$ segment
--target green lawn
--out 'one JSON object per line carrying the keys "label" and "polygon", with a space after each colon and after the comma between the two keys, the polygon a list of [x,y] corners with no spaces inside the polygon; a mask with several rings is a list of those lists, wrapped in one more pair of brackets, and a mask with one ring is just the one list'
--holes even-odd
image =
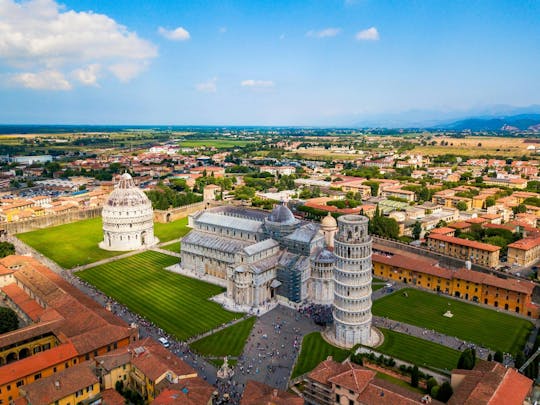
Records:
{"label": "green lawn", "polygon": [[222,292],[224,288],[164,270],[163,268],[177,263],[178,259],[168,255],[151,251],[147,251],[139,254],[103,265],[97,266],[75,274],[95,286],[106,294],[125,305],[133,311],[143,316],[178,338],[183,340],[205,332],[242,316],[242,314],[226,311],[219,304],[209,301],[209,298]]}
{"label": "green lawn", "polygon": [[172,252],[179,253],[180,253],[181,243],[182,242],[173,242],[173,243],[162,246],[161,245],[161,249],[168,250]]}
{"label": "green lawn", "polygon": [[[64,268],[70,268],[94,262],[119,255],[125,252],[111,252],[99,248],[98,243],[103,240],[102,222],[101,217],[85,220],[53,227],[41,229],[16,235],[18,238],[32,247]],[[190,228],[187,227],[187,217],[173,222],[163,224],[158,222],[154,224],[155,235],[163,242],[179,238],[189,232]]]}
{"label": "green lawn", "polygon": [[203,146],[208,147],[214,147],[219,149],[239,147],[243,147],[249,144],[255,143],[255,141],[244,140],[224,139],[202,139],[198,140],[182,140],[179,144],[180,148],[199,147]]}
{"label": "green lawn", "polygon": [[[449,336],[453,336],[503,352],[515,353],[522,348],[532,327],[531,322],[511,315],[464,302],[451,299],[442,295],[438,295],[414,289],[404,289],[377,300],[373,304],[372,311],[374,315],[387,317],[394,320],[435,330]],[[443,314],[449,310],[455,315],[451,318],[444,317]]]}
{"label": "green lawn", "polygon": [[18,238],[32,247],[64,268],[71,268],[76,266],[94,262],[121,254],[124,252],[114,252],[103,250],[98,247],[98,243],[103,240],[103,235],[101,217],[85,220],[53,227],[37,230],[16,235]]}
{"label": "green lawn", "polygon": [[186,217],[172,222],[166,223],[162,223],[154,222],[154,232],[156,237],[159,238],[160,242],[166,242],[172,240],[177,239],[187,234],[191,229],[187,227],[188,218]]}
{"label": "green lawn", "polygon": [[419,366],[450,370],[456,368],[459,357],[461,353],[448,347],[412,336],[382,328],[379,328],[384,335],[384,344],[374,349],[388,356],[410,362]]}
{"label": "green lawn", "polygon": [[350,352],[347,350],[335,347],[331,345],[324,340],[319,332],[314,332],[307,335],[303,338],[301,350],[291,377],[293,378],[313,370],[318,364],[329,356],[333,356],[334,360],[340,362],[344,360],[349,356]]}
{"label": "green lawn", "polygon": [[240,356],[243,351],[246,342],[250,334],[256,320],[255,316],[221,330],[211,335],[196,341],[191,344],[191,348],[195,351],[205,356],[212,357],[218,357],[231,356],[235,357]]}

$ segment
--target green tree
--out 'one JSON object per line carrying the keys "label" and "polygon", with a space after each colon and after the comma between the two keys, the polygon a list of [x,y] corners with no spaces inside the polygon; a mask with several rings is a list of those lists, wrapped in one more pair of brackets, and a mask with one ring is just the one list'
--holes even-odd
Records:
{"label": "green tree", "polygon": [[413,236],[415,240],[421,239],[420,238],[420,237],[422,230],[422,226],[420,222],[418,221],[416,221],[413,228],[412,233]]}
{"label": "green tree", "polygon": [[514,360],[514,367],[518,369],[526,362],[525,358],[522,352],[520,351],[515,355]]}
{"label": "green tree", "polygon": [[496,201],[495,198],[490,196],[491,197],[487,197],[485,201],[485,208],[488,208],[495,205]]}
{"label": "green tree", "polygon": [[512,209],[515,215],[516,214],[521,213],[525,213],[527,210],[526,206],[524,204],[520,204],[517,206],[512,208]]}
{"label": "green tree", "polygon": [[456,208],[460,211],[466,211],[468,208],[468,204],[463,201],[459,201],[456,206]]}
{"label": "green tree", "polygon": [[12,243],[8,242],[0,242],[0,258],[15,254],[15,247]]}
{"label": "green tree", "polygon": [[453,394],[453,390],[449,382],[445,381],[440,387],[437,394],[437,398],[436,399],[442,402],[447,402]]}
{"label": "green tree", "polygon": [[4,307],[0,307],[0,334],[6,333],[18,329],[18,318],[16,313],[12,309]]}
{"label": "green tree", "polygon": [[497,351],[496,351],[494,355],[493,360],[498,362],[501,363],[503,362],[504,358],[503,353],[499,350]]}
{"label": "green tree", "polygon": [[237,188],[234,192],[235,198],[239,200],[249,200],[255,196],[255,189],[251,187],[247,186],[242,186]]}
{"label": "green tree", "polygon": [[415,364],[411,372],[411,386],[416,388],[419,384],[419,379],[420,375],[419,374],[419,370],[417,366]]}
{"label": "green tree", "polygon": [[458,361],[457,368],[460,369],[471,370],[474,368],[476,359],[475,357],[475,353],[470,349],[465,349],[461,354],[459,359]]}
{"label": "green tree", "polygon": [[431,393],[432,389],[436,386],[438,385],[438,384],[435,378],[432,377],[428,379],[426,383],[426,391],[429,393]]}

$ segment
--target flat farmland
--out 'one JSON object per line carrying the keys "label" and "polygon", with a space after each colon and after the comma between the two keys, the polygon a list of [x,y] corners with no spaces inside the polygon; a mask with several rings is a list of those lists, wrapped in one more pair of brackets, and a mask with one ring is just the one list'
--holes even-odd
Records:
{"label": "flat farmland", "polygon": [[242,314],[226,311],[218,304],[208,300],[212,297],[225,291],[220,287],[164,270],[164,268],[177,263],[178,258],[152,251],[147,251],[136,255],[75,273],[80,278],[95,286],[99,290],[126,306],[132,311],[141,315],[171,334],[182,340],[201,334],[242,316]]}
{"label": "flat farmland", "polygon": [[[431,146],[418,146],[414,148],[414,153],[419,153],[431,156],[447,154],[463,155],[473,157],[483,155],[496,155],[508,157],[518,157],[524,155],[528,155],[532,152],[526,149],[531,145],[524,142],[523,138],[486,137],[467,137],[462,139],[454,138],[436,138],[437,145]],[[440,141],[448,142],[448,146],[441,146]]]}
{"label": "flat farmland", "polygon": [[[522,348],[532,327],[532,323],[525,319],[447,297],[414,289],[404,289],[374,301],[372,309],[373,314],[409,324],[433,330],[487,347],[493,350],[499,350],[510,353],[515,353]],[[443,314],[449,310],[454,314],[452,318],[444,317]]]}

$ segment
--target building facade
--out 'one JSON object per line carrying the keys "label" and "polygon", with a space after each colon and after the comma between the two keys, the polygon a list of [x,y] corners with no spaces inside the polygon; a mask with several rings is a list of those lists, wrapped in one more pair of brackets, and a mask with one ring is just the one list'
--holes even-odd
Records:
{"label": "building facade", "polygon": [[153,214],[152,204],[146,195],[135,184],[132,178],[128,173],[124,173],[121,178],[116,188],[112,191],[103,208],[102,214],[104,239],[99,245],[102,249],[114,251],[127,251],[155,245],[158,241],[154,235]]}
{"label": "building facade", "polygon": [[333,311],[335,340],[340,346],[351,347],[358,343],[369,344],[371,337],[371,294],[372,268],[371,261],[372,239],[368,232],[368,217],[356,215],[345,215],[338,218],[338,231],[335,238],[334,254],[336,258],[334,276],[334,292]]}

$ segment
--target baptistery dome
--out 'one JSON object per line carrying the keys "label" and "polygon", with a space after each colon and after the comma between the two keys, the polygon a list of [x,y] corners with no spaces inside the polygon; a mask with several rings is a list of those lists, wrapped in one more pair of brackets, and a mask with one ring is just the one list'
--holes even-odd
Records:
{"label": "baptistery dome", "polygon": [[103,208],[102,214],[104,238],[100,245],[102,249],[117,251],[126,251],[138,249],[154,245],[159,241],[154,237],[153,220],[153,212],[152,205],[145,193],[136,186],[132,178],[128,173],[124,173],[115,189],[110,194]]}

